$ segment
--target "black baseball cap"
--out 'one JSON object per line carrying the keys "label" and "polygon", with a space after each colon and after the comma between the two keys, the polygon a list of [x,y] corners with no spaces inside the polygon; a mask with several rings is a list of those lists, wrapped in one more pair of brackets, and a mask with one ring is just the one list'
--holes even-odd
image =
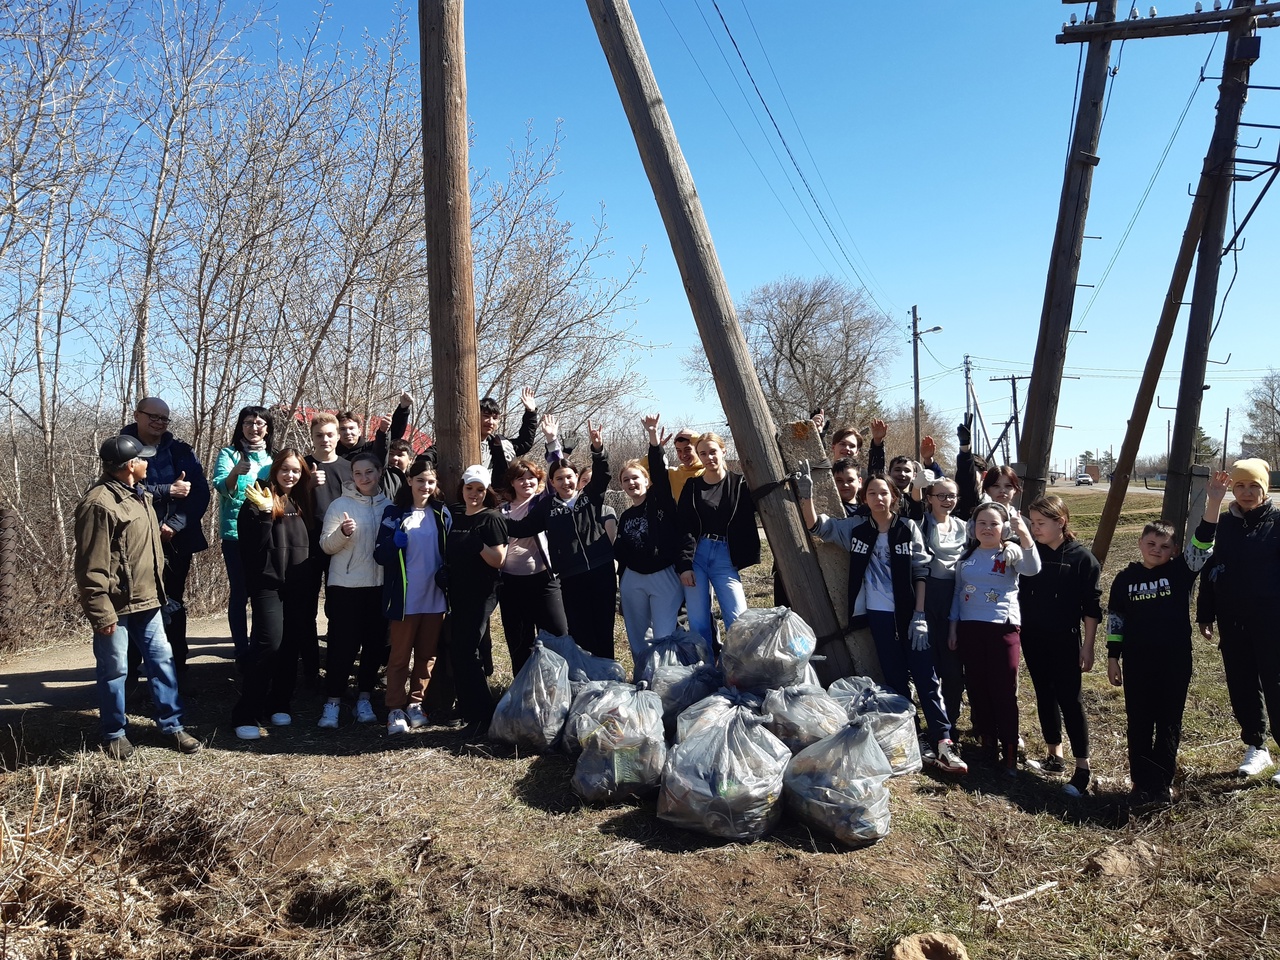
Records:
{"label": "black baseball cap", "polygon": [[157,453],[156,447],[145,445],[138,439],[129,435],[120,435],[108,439],[101,446],[99,450],[99,456],[105,464],[115,467],[122,467],[130,461],[137,458],[151,458]]}

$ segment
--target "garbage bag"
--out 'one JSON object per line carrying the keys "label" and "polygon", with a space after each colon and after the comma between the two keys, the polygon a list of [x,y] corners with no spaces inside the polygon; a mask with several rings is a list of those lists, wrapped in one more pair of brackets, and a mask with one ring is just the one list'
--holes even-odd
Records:
{"label": "garbage bag", "polygon": [[890,828],[889,792],[886,783],[893,770],[864,717],[847,722],[840,731],[805,748],[792,759],[784,776],[785,806],[801,821],[833,836],[840,842],[852,846],[873,842],[887,835]]}
{"label": "garbage bag", "polygon": [[766,726],[795,754],[810,745],[841,730],[848,723],[848,716],[844,707],[827,693],[821,686],[805,684],[769,691],[764,698],[762,712],[771,715],[772,719]]}
{"label": "garbage bag", "polygon": [[544,630],[540,630],[535,639],[565,659],[568,665],[570,682],[577,684],[600,680],[611,680],[623,682],[627,680],[625,668],[616,660],[594,656],[576,644],[571,636],[557,637]]}
{"label": "garbage bag", "polygon": [[631,685],[611,680],[609,681],[590,681],[578,684],[570,683],[574,690],[572,700],[561,735],[560,746],[563,751],[571,755],[575,755],[581,752],[581,744],[576,734],[579,718],[585,717],[587,723],[595,723],[597,718],[606,711],[622,690],[633,689]]}
{"label": "garbage bag", "polygon": [[756,715],[762,714],[762,698],[749,692],[728,688],[721,688],[717,692],[690,706],[678,715],[674,742],[679,743],[686,739],[699,726],[720,716],[736,707],[744,707]]}
{"label": "garbage bag", "polygon": [[627,685],[617,685],[605,692],[600,701],[609,703],[608,709],[595,718],[580,713],[577,736],[582,748],[571,782],[572,789],[588,803],[603,804],[654,793],[660,787],[667,751],[663,727],[661,699],[651,691]]}
{"label": "garbage bag", "polygon": [[651,689],[661,697],[663,705],[664,725],[668,735],[674,734],[678,715],[687,708],[713,694],[723,686],[723,677],[719,669],[709,663],[696,666],[667,665],[656,668],[651,683]]}
{"label": "garbage bag", "polygon": [[808,662],[816,647],[816,636],[810,626],[797,614],[784,606],[765,609],[749,609],[736,619],[726,636],[720,657],[726,683],[741,689],[763,691],[801,684],[808,679]]}
{"label": "garbage bag", "polygon": [[658,816],[675,825],[730,839],[753,840],[764,836],[780,820],[782,780],[791,752],[764,727],[764,720],[745,707],[736,706],[699,727],[669,751],[657,805]]}
{"label": "garbage bag", "polygon": [[489,739],[538,752],[549,750],[559,735],[568,713],[572,698],[568,665],[564,658],[540,642],[535,642],[533,652],[497,705],[489,729]]}
{"label": "garbage bag", "polygon": [[870,724],[873,733],[890,763],[895,775],[918,772],[922,767],[916,723],[916,707],[910,699],[903,697],[865,677],[837,679],[828,689],[829,694],[845,707],[849,720],[864,716]]}
{"label": "garbage bag", "polygon": [[637,679],[652,683],[654,672],[658,667],[674,665],[693,666],[703,663],[714,663],[714,658],[711,649],[705,638],[699,634],[687,631],[680,630],[676,633],[653,641],[635,666]]}

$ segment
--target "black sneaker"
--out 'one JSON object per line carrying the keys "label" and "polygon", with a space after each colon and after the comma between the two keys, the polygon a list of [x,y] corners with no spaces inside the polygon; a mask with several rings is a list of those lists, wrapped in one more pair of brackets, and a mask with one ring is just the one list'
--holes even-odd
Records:
{"label": "black sneaker", "polygon": [[1091,779],[1091,770],[1084,768],[1077,768],[1068,783],[1063,787],[1063,791],[1068,797],[1077,798],[1084,796],[1087,792]]}
{"label": "black sneaker", "polygon": [[180,730],[173,734],[176,748],[179,752],[189,755],[200,752],[203,748],[203,743],[199,740],[184,730]]}
{"label": "black sneaker", "polygon": [[1066,767],[1064,758],[1060,756],[1049,754],[1039,764],[1039,768],[1043,773],[1052,774],[1061,774],[1065,773]]}
{"label": "black sneaker", "polygon": [[119,761],[123,761],[129,758],[135,751],[134,747],[125,735],[108,741],[103,744],[103,751],[111,758]]}
{"label": "black sneaker", "polygon": [[938,759],[938,755],[934,747],[923,737],[919,737],[919,748],[921,759],[923,764],[930,765],[937,763]]}

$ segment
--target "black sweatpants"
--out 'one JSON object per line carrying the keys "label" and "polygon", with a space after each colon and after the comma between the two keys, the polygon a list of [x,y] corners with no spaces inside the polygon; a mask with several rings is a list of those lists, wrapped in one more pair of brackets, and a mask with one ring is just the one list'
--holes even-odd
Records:
{"label": "black sweatpants", "polygon": [[453,586],[450,593],[450,609],[446,619],[449,626],[445,640],[459,712],[471,723],[487,723],[492,717],[494,707],[481,657],[481,644],[485,629],[497,604],[496,590],[491,587],[487,593],[479,594],[471,589],[460,590]]}
{"label": "black sweatpants", "polygon": [[302,627],[299,636],[299,645],[298,656],[302,664],[303,675],[309,679],[319,677],[320,667],[319,637],[316,623],[319,609],[319,599],[323,578],[327,571],[329,557],[321,553],[322,560],[313,564],[313,569],[308,571],[307,580],[300,595]]}
{"label": "black sweatpants", "polygon": [[1280,719],[1280,629],[1274,620],[1247,621],[1230,617],[1219,617],[1220,643],[1229,695],[1234,715],[1241,728],[1241,741],[1248,746],[1263,747],[1267,736],[1269,715],[1272,737],[1277,736],[1276,726]]}
{"label": "black sweatpants", "polygon": [[290,703],[296,684],[298,651],[300,639],[305,632],[306,589],[284,587],[250,590],[250,602],[253,616],[248,657],[243,669],[242,694],[232,710],[232,726],[252,725],[264,722],[274,713],[290,713]]}
{"label": "black sweatpants", "polygon": [[1021,631],[1022,654],[1032,680],[1037,702],[1037,709],[1042,735],[1047,746],[1061,744],[1064,725],[1070,741],[1073,756],[1077,759],[1088,759],[1089,755],[1088,724],[1083,705],[1082,676],[1080,668],[1081,640],[1079,633],[1073,630],[1047,630],[1023,624]]}
{"label": "black sweatpants", "polygon": [[498,587],[498,600],[504,632],[512,664],[513,675],[518,674],[531,654],[537,630],[542,629],[556,636],[570,634],[559,581],[550,571],[544,571],[528,575],[503,574]]}
{"label": "black sweatpants", "polygon": [[954,733],[957,728],[962,707],[965,685],[963,665],[958,651],[949,649],[948,641],[950,612],[955,589],[955,580],[929,577],[926,583],[925,612],[929,631],[929,641],[947,715]]}
{"label": "black sweatpants", "polygon": [[386,622],[382,610],[382,587],[342,587],[330,585],[326,591],[325,609],[329,624],[325,685],[326,697],[333,698],[344,696],[352,670],[358,655],[357,693],[373,692],[379,671],[383,663],[387,634]]}
{"label": "black sweatpants", "polygon": [[1162,646],[1146,649],[1126,643],[1122,659],[1130,771],[1135,790],[1154,792],[1170,787],[1174,778],[1184,710],[1192,672],[1191,648],[1189,638],[1180,650]]}
{"label": "black sweatpants", "polygon": [[613,562],[611,561],[580,574],[561,578],[561,589],[569,633],[578,645],[597,657],[614,659],[614,627],[617,609],[617,577]]}

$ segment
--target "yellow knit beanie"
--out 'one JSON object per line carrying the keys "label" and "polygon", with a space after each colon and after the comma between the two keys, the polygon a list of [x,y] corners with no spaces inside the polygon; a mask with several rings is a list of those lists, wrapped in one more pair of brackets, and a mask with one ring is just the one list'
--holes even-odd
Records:
{"label": "yellow knit beanie", "polygon": [[1246,485],[1256,481],[1265,493],[1269,489],[1270,467],[1266,460],[1259,458],[1250,458],[1235,461],[1232,466],[1231,481],[1233,486],[1242,483]]}

